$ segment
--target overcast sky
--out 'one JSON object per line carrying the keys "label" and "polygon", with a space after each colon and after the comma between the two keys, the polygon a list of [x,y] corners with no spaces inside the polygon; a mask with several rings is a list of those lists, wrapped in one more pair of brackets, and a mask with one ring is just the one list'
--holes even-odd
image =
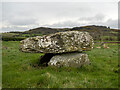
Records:
{"label": "overcast sky", "polygon": [[[2,32],[15,31],[23,31],[28,30],[33,28],[42,27],[48,27],[59,28],[76,27],[90,25],[99,25],[108,26],[112,28],[118,28],[118,3],[116,2],[2,2],[2,24],[0,21],[0,28],[2,28]],[[0,3],[0,7],[1,9],[1,5]]]}

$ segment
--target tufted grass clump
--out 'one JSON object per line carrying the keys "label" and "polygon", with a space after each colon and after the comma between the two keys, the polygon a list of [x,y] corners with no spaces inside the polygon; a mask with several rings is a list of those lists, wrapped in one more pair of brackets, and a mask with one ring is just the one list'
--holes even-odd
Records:
{"label": "tufted grass clump", "polygon": [[40,66],[38,65],[40,56],[44,54],[38,53],[28,53],[20,52],[19,49],[19,42],[17,41],[3,41],[2,52],[2,68],[3,72],[2,79],[2,84],[3,88],[117,88],[118,86],[118,51],[117,53],[118,45],[116,44],[108,44],[108,45],[110,48],[103,49],[105,48],[95,48],[99,45],[97,44],[95,44],[93,50],[91,51],[86,51],[86,52],[88,55],[91,63],[89,64],[91,65],[85,65],[80,68],[64,67],[57,68],[57,67],[44,66]]}

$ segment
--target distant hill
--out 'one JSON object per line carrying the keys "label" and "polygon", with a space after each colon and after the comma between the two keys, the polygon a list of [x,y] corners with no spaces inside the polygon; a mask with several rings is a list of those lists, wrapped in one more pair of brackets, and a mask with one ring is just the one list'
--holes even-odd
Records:
{"label": "distant hill", "polygon": [[72,31],[76,30],[81,31],[94,32],[107,32],[111,31],[116,32],[119,30],[117,29],[110,29],[110,27],[102,26],[97,26],[94,25],[90,26],[86,26],[80,27],[66,28],[52,28],[42,27],[31,29],[27,31],[23,32],[23,34],[49,34],[59,32],[68,31]]}
{"label": "distant hill", "polygon": [[29,31],[19,32],[8,32],[10,33],[14,33],[13,37],[30,37],[37,36],[46,35],[58,32],[71,31],[86,31],[90,33],[90,35],[92,35],[95,41],[96,40],[104,40],[102,39],[107,40],[117,40],[118,33],[120,30],[116,29],[111,29],[110,27],[102,26],[90,25],[92,26],[84,26],[80,27],[66,28],[54,28],[44,27],[40,27],[28,30]]}
{"label": "distant hill", "polygon": [[103,36],[113,36],[113,37],[117,36],[117,32],[120,30],[116,29],[110,29],[110,27],[102,26],[90,25],[92,26],[84,26],[80,27],[66,28],[56,28],[58,29],[54,28],[50,28],[42,27],[32,29],[28,31],[23,32],[23,34],[40,34],[45,35],[54,33],[58,32],[71,31],[76,31],[74,30],[81,31],[86,31],[90,33],[93,37],[95,40],[100,39],[102,35]]}
{"label": "distant hill", "polygon": [[69,31],[69,28],[65,28],[61,29],[57,28],[59,29],[55,28],[50,28],[44,27],[41,27],[37,28],[31,29],[28,31],[22,32],[25,34],[40,34],[44,35],[53,33],[65,31]]}

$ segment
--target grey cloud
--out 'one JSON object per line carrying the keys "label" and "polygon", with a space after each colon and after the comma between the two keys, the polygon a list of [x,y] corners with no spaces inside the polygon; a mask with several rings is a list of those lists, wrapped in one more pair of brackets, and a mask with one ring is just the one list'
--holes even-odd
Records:
{"label": "grey cloud", "polygon": [[2,3],[0,3],[0,23],[2,20]]}
{"label": "grey cloud", "polygon": [[[51,25],[46,25],[44,26],[55,27],[75,27],[79,26],[77,27],[81,26],[85,25],[83,26],[88,25],[99,25],[108,26],[112,28],[117,28],[118,22],[117,24],[118,20],[115,20],[109,19],[106,21],[104,21],[104,17],[106,16],[102,15],[95,15],[94,17],[90,17],[86,18],[84,17],[79,19],[75,21],[67,21],[55,23]],[[82,22],[85,21],[87,22]]]}
{"label": "grey cloud", "polygon": [[[5,25],[7,25],[11,26],[11,28],[7,27],[7,28],[3,30],[9,30],[7,31],[14,29],[19,30],[23,30],[19,27],[15,27],[17,28],[13,27],[18,25],[21,26],[27,25],[25,26],[31,26],[28,28],[35,26],[36,24],[36,27],[42,26],[57,27],[71,27],[85,25],[93,24],[104,25],[109,25],[112,27],[116,27],[115,21],[111,18],[112,19],[107,22],[104,22],[104,20],[106,17],[106,16],[114,18],[117,11],[116,8],[117,10],[116,4],[110,3],[85,3],[79,2],[81,3],[75,2],[77,3],[63,2],[58,2],[60,3],[55,2],[49,3],[51,2],[21,2],[17,3],[13,2],[11,3],[5,2],[7,3],[3,3],[3,13],[2,11],[3,18],[3,22],[9,23]],[[51,23],[55,23],[53,24],[51,26]],[[82,21],[86,21],[86,23],[84,22]],[[26,29],[27,28],[23,29],[26,30]]]}
{"label": "grey cloud", "polygon": [[10,18],[9,20],[6,20],[7,22],[13,25],[29,25],[36,24],[36,19],[32,18],[22,17],[12,17],[14,18]]}
{"label": "grey cloud", "polygon": [[65,28],[69,27],[80,26],[80,23],[72,21],[63,21],[65,22],[60,22],[52,24],[53,25],[47,25],[49,24],[43,26],[54,27],[56,28],[59,27],[61,28],[62,27],[67,27]]}
{"label": "grey cloud", "polygon": [[105,17],[105,15],[101,14],[96,14],[95,16],[91,17],[85,17],[79,18],[80,22],[81,20],[88,21],[103,21]]}
{"label": "grey cloud", "polygon": [[110,19],[106,21],[106,25],[113,28],[118,28],[118,20],[114,20]]}

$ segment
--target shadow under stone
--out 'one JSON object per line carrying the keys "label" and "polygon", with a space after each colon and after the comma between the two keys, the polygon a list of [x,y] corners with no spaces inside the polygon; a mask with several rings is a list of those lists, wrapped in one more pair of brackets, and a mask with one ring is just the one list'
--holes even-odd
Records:
{"label": "shadow under stone", "polygon": [[68,52],[64,53],[47,53],[42,56],[41,55],[38,62],[38,66],[44,66],[44,67],[48,66],[48,63],[52,57],[56,55],[60,55],[70,53],[76,53],[76,52],[80,53],[82,52],[76,51],[72,52]]}
{"label": "shadow under stone", "polygon": [[50,53],[46,53],[46,54],[40,57],[39,61],[38,66],[48,66],[48,63],[53,56],[57,54]]}

